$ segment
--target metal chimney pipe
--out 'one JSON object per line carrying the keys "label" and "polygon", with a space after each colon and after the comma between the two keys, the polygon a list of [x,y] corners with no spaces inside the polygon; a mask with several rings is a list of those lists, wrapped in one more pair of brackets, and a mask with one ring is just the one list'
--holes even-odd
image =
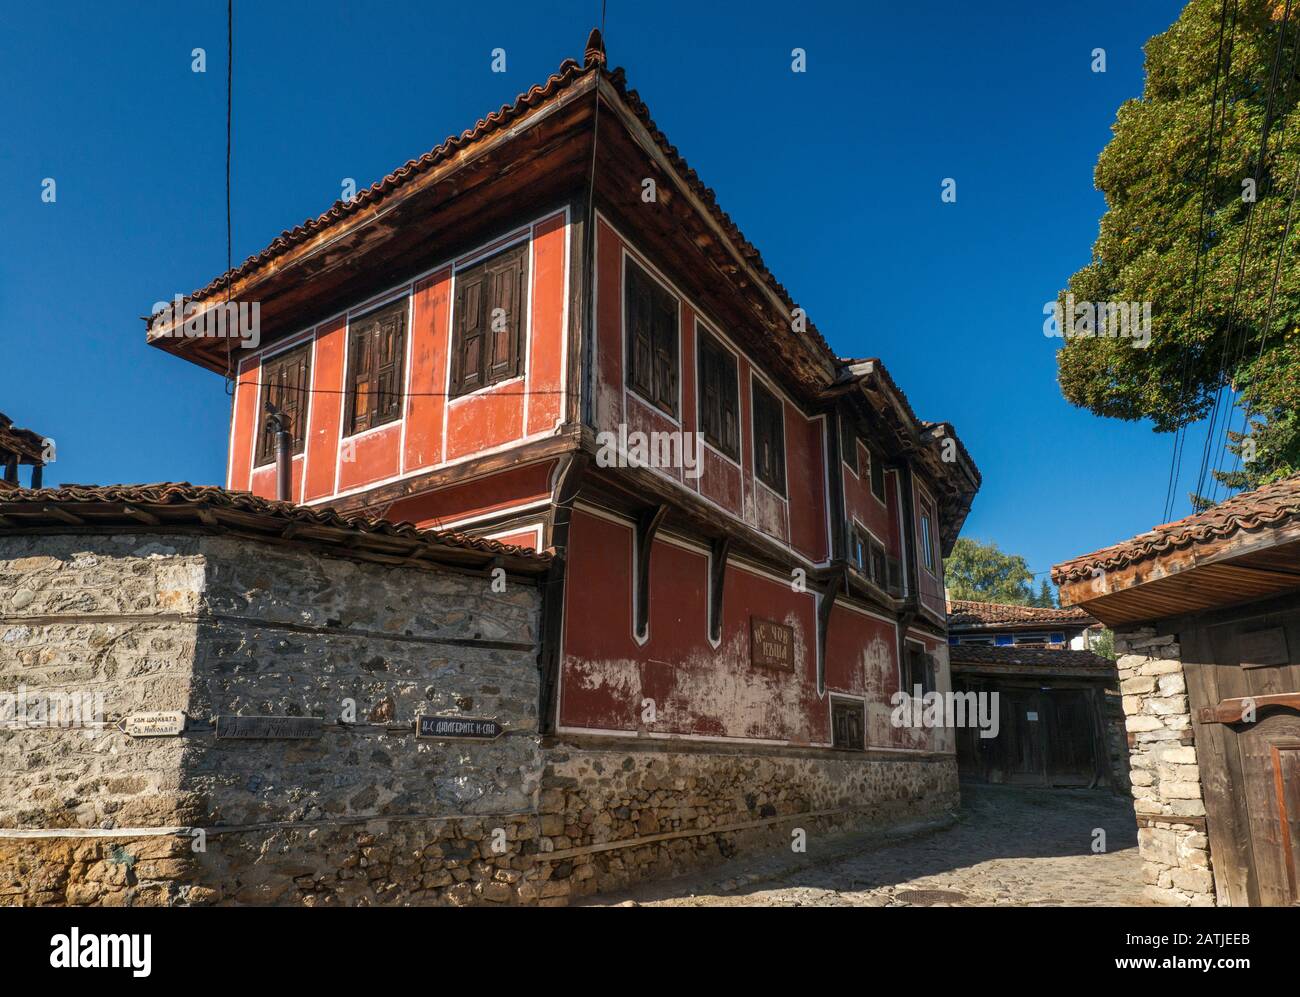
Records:
{"label": "metal chimney pipe", "polygon": [[266,405],[269,415],[269,427],[275,436],[275,458],[277,483],[276,498],[282,501],[292,501],[292,437],[288,426],[289,418],[268,401]]}

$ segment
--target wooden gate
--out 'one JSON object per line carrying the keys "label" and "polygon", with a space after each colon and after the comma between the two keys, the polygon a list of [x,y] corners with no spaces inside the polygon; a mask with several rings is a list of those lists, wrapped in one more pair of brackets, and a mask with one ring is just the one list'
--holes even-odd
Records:
{"label": "wooden gate", "polygon": [[988,782],[1028,785],[1090,786],[1107,777],[1108,767],[1101,728],[1099,691],[1085,687],[1054,687],[1000,680],[983,679],[960,683],[959,688],[998,693],[1000,727],[996,738],[981,738],[977,729],[967,729],[958,736],[958,761],[961,777]]}
{"label": "wooden gate", "polygon": [[1216,891],[1232,905],[1288,906],[1300,904],[1297,869],[1300,865],[1300,610],[1288,607],[1238,618],[1207,617],[1180,635],[1205,803]]}

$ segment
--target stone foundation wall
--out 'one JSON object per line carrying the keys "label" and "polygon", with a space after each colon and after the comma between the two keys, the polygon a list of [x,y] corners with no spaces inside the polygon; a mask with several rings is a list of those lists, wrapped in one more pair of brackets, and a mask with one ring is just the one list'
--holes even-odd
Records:
{"label": "stone foundation wall", "polygon": [[670,742],[604,742],[598,738],[576,738],[549,748],[540,801],[541,858],[553,868],[544,892],[575,896],[615,890],[639,881],[662,878],[719,863],[737,853],[791,848],[794,829],[804,830],[809,851],[817,847],[817,836],[849,829],[883,829],[903,824],[946,819],[960,804],[955,756],[815,751],[748,746],[741,748],[696,746],[685,752]]}
{"label": "stone foundation wall", "polygon": [[1130,776],[1138,825],[1139,852],[1144,865],[1144,896],[1156,903],[1183,906],[1212,906],[1216,901],[1205,822],[1205,809],[1179,645],[1175,636],[1158,634],[1151,627],[1116,633],[1117,662],[1130,751]]}

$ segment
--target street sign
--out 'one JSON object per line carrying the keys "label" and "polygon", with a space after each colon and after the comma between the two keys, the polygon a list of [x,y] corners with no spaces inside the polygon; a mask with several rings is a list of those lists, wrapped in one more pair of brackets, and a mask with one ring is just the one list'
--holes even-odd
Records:
{"label": "street sign", "polygon": [[323,732],[323,719],[319,717],[291,716],[247,716],[225,715],[216,717],[215,731],[217,739],[304,739],[321,737]]}
{"label": "street sign", "polygon": [[133,738],[177,736],[183,732],[187,718],[183,711],[154,711],[134,714],[121,718],[117,725],[120,730]]}
{"label": "street sign", "polygon": [[423,715],[417,719],[417,736],[424,738],[494,740],[502,734],[504,729],[495,720],[452,716],[435,716]]}

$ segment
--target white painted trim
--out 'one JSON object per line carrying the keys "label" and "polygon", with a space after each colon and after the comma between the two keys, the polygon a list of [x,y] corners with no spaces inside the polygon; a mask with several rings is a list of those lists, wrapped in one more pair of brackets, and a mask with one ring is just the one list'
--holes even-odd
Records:
{"label": "white painted trim", "polygon": [[531,527],[520,527],[504,530],[499,532],[485,535],[485,539],[497,540],[503,537],[519,534],[526,534],[531,533],[535,534],[535,549],[542,550],[543,530],[543,523],[538,523]]}
{"label": "white painted trim", "polygon": [[439,528],[443,530],[453,530],[480,522],[489,521],[502,516],[530,511],[549,506],[552,501],[550,497],[530,502],[468,517],[448,521],[442,524]]}
{"label": "white painted trim", "polygon": [[[310,506],[347,497],[381,486],[426,473],[465,463],[508,450],[523,444],[553,437],[553,430],[547,430],[522,439],[512,440],[494,447],[481,450],[451,460],[409,470],[404,474],[400,474],[381,479],[341,492],[337,490],[337,466],[336,469],[336,490],[334,494],[315,499],[305,504]],[[378,428],[382,429],[392,427],[390,423]],[[555,459],[553,456],[543,459]]]}

